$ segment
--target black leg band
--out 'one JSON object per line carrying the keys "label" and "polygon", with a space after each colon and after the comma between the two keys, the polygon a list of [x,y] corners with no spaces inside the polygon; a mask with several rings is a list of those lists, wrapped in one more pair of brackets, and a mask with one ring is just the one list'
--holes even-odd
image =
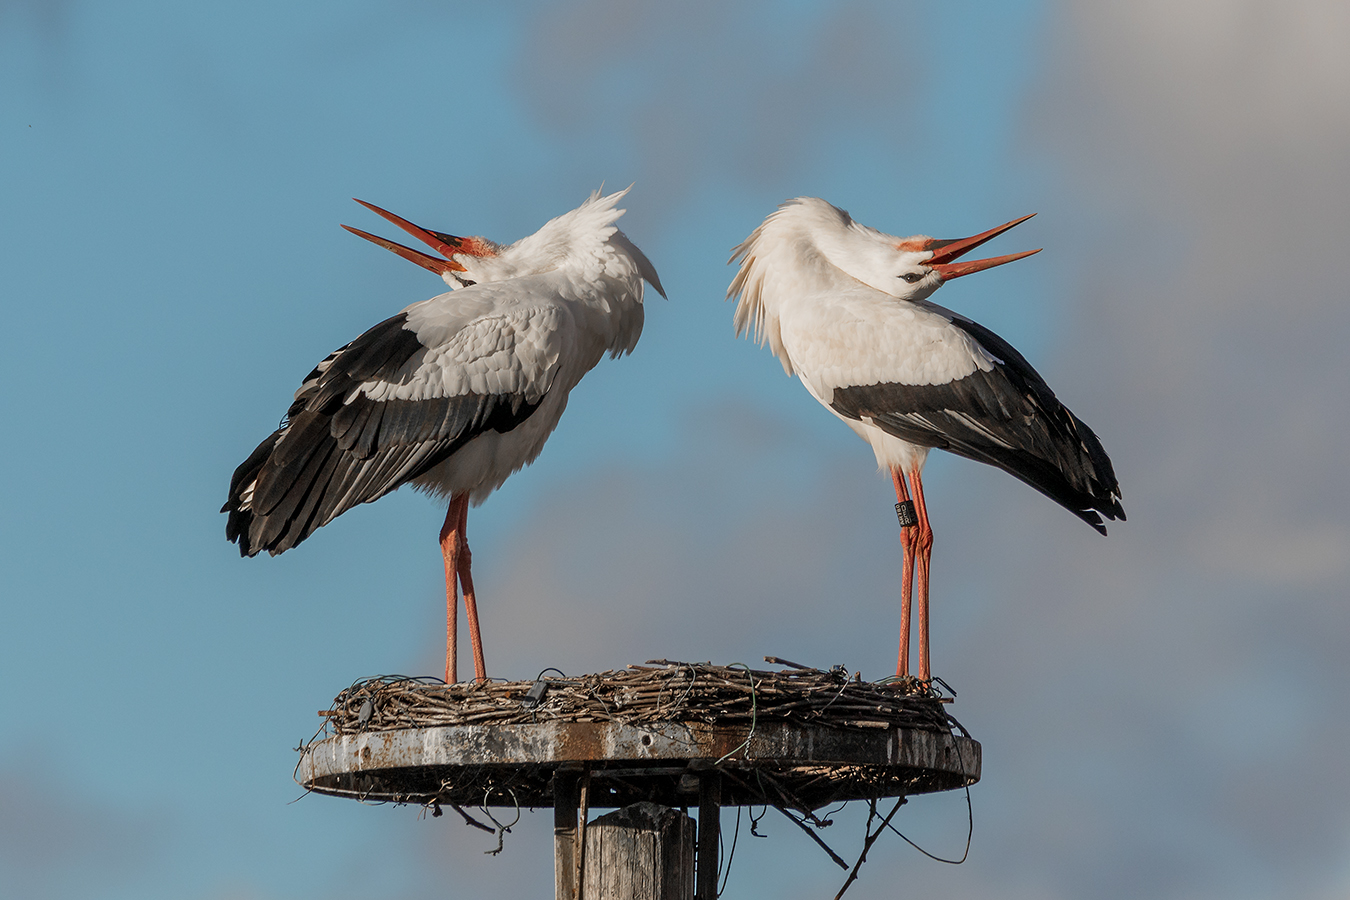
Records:
{"label": "black leg band", "polygon": [[901,527],[913,526],[917,525],[919,521],[917,516],[915,504],[912,500],[906,500],[896,504],[895,509]]}

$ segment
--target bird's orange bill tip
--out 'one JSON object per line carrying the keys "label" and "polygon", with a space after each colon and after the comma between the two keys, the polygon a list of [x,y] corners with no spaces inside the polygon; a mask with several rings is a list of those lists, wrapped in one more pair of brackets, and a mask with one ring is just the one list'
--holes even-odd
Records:
{"label": "bird's orange bill tip", "polygon": [[405,219],[370,203],[354,198],[358,203],[422,241],[447,257],[457,253],[464,252],[462,239],[454,236],[421,228]]}
{"label": "bird's orange bill tip", "polygon": [[943,281],[970,274],[1025,258],[1039,252],[1039,249],[997,257],[963,262],[939,264],[926,263],[930,268],[938,273]]}
{"label": "bird's orange bill tip", "polygon": [[1034,216],[1034,213],[1011,221],[982,233],[967,238],[950,240],[927,240],[922,247],[905,249],[921,249],[933,251],[933,256],[927,261],[928,265],[949,263],[986,242]]}
{"label": "bird's orange bill tip", "polygon": [[465,272],[465,267],[451,260],[437,258],[397,243],[346,225],[341,225],[344,229],[391,251],[405,259],[442,276],[449,272]]}

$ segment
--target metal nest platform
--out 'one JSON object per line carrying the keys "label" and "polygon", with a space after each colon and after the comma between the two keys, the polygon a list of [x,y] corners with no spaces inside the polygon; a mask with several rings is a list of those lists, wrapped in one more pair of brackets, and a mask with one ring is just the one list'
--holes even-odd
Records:
{"label": "metal nest platform", "polygon": [[720,805],[769,805],[808,811],[841,801],[943,791],[973,784],[980,776],[981,748],[946,712],[945,701],[931,686],[909,679],[872,683],[849,677],[841,667],[826,671],[766,658],[788,668],[778,671],[661,661],[577,678],[542,678],[536,682],[445,683],[425,679],[383,678],[361,682],[342,692],[323,714],[327,723],[303,749],[295,779],[309,791],[364,800],[439,805],[552,807],[561,782],[584,777],[590,807],[619,807],[644,800],[678,808],[699,804],[700,783],[712,772],[720,774]]}

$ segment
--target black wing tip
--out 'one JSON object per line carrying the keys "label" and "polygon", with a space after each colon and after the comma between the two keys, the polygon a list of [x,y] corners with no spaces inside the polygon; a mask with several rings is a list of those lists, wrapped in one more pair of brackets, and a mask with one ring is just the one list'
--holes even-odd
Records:
{"label": "black wing tip", "polygon": [[309,531],[297,538],[284,534],[267,544],[254,543],[255,533],[260,535],[266,522],[266,516],[260,523],[250,510],[233,509],[228,502],[221,512],[229,512],[229,517],[226,524],[226,537],[229,542],[237,544],[241,558],[251,558],[266,550],[271,556],[276,556],[300,543],[308,536]]}
{"label": "black wing tip", "polygon": [[1071,510],[1080,518],[1105,537],[1108,533],[1106,526],[1102,519],[1103,515],[1107,520],[1125,522],[1126,515],[1118,499],[1113,498],[1110,506],[1104,505],[1092,508]]}
{"label": "black wing tip", "polygon": [[251,511],[237,508],[234,496],[222,508],[220,512],[229,514],[226,525],[226,538],[229,542],[237,544],[242,558],[248,558],[257,554],[258,548],[253,547],[249,538],[250,531],[254,518]]}
{"label": "black wing tip", "polygon": [[1068,506],[1071,512],[1098,532],[1104,536],[1107,536],[1107,530],[1101,516],[1096,509],[1091,508],[1083,509],[1076,509]]}
{"label": "black wing tip", "polygon": [[227,500],[220,509],[220,513],[228,514],[226,526],[226,537],[229,542],[238,544],[241,556],[245,558],[255,556],[259,549],[252,544],[250,537],[255,518],[252,510],[242,507],[242,493],[245,486],[251,482],[255,482],[259,473],[269,458],[284,430],[278,429],[261,442],[244,462],[237,467],[231,478]]}

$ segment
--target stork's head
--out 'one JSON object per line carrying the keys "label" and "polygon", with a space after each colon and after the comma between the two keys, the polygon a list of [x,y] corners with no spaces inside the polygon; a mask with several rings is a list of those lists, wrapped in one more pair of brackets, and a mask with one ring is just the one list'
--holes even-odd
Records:
{"label": "stork's head", "polygon": [[665,296],[655,269],[647,258],[613,223],[625,210],[615,208],[615,203],[627,193],[627,189],[605,196],[595,193],[579,207],[549,221],[534,234],[509,245],[500,245],[481,237],[460,237],[422,228],[392,213],[360,200],[356,201],[399,227],[442,254],[439,258],[345,225],[346,230],[386,248],[400,256],[440,275],[452,289],[556,270],[566,265],[606,269],[603,257],[606,249],[621,253],[629,259],[639,278],[644,279]]}
{"label": "stork's head", "polygon": [[831,264],[851,277],[898,299],[922,301],[948,280],[1027,257],[1040,251],[1035,250],[991,258],[957,262],[961,256],[1031,217],[1025,216],[973,236],[959,239],[937,239],[922,235],[900,238],[855,222],[846,212],[811,197],[817,207],[809,213],[816,223],[811,229],[811,238],[822,256]]}
{"label": "stork's head", "polygon": [[1039,250],[960,263],[954,260],[1031,216],[1027,216],[966,239],[940,240],[924,236],[900,238],[855,222],[847,212],[819,198],[802,197],[784,202],[735,249],[729,262],[741,265],[727,292],[728,299],[739,295],[734,321],[737,335],[750,330],[757,341],[768,343],[790,374],[793,370],[779,330],[779,309],[795,299],[833,290],[851,279],[903,301],[924,300],[946,281],[1031,255]]}
{"label": "stork's head", "polygon": [[418,265],[441,276],[452,289],[487,281],[499,280],[514,273],[496,271],[502,267],[500,257],[501,247],[483,237],[461,237],[422,228],[377,206],[358,199],[357,202],[401,228],[439,252],[442,256],[436,257],[346,225],[341,226],[350,232],[377,244]]}

